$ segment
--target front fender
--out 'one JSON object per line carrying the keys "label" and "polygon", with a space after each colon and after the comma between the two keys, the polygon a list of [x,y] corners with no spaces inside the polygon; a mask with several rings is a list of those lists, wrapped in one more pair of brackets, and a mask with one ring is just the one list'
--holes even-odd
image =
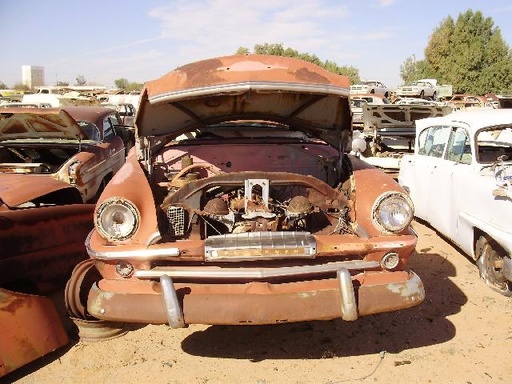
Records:
{"label": "front fender", "polygon": [[[123,166],[113,177],[101,195],[96,206],[95,215],[96,215],[101,204],[106,200],[112,198],[122,198],[128,200],[135,205],[139,213],[140,219],[139,226],[136,233],[126,242],[133,244],[148,244],[149,239],[154,239],[158,231],[158,224],[153,193],[146,175],[137,160],[135,156],[128,156],[127,162]],[[104,244],[108,241],[102,238],[95,230],[90,242],[99,242]]]}

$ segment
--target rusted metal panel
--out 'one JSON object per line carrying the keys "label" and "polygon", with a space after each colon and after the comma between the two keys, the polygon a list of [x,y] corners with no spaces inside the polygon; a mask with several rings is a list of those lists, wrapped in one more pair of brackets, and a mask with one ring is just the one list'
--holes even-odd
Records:
{"label": "rusted metal panel", "polygon": [[[179,299],[182,304],[185,323],[190,324],[277,324],[275,323],[333,319],[342,317],[340,288],[337,279],[329,279],[277,284],[262,282],[253,282],[245,284],[174,284]],[[93,316],[113,321],[137,322],[162,324],[167,322],[161,290],[159,284],[148,282],[144,284],[134,283],[136,294],[128,282],[101,280],[98,285],[93,286],[89,294],[88,310]],[[392,274],[383,272],[360,274],[354,277],[357,301],[357,309],[360,316],[411,307],[422,302],[425,296],[423,284],[413,272],[397,272]]]}
{"label": "rusted metal panel", "polygon": [[351,113],[348,99],[349,93],[349,81],[347,77],[334,74],[322,69],[313,64],[292,58],[260,55],[231,56],[201,61],[178,68],[159,79],[147,82],[136,118],[138,136],[151,136],[174,133],[178,136],[186,126],[204,126],[225,120],[255,119],[294,122],[294,130],[299,130],[300,125],[304,131],[313,131],[336,148],[340,148],[340,135],[346,140],[351,124]]}
{"label": "rusted metal panel", "polygon": [[2,329],[0,333],[0,377],[69,343],[69,339],[54,304],[49,298],[13,292],[0,288],[0,322]]}
{"label": "rusted metal panel", "polygon": [[[62,181],[49,177],[41,177],[40,175],[20,174],[14,174],[2,173],[0,176],[0,198],[4,203],[10,207],[16,207],[39,197],[61,190],[75,188]],[[2,211],[2,207],[0,204],[0,211]]]}
{"label": "rusted metal panel", "polygon": [[319,74],[318,67],[310,63],[290,58],[275,56],[252,55],[243,56],[229,56],[199,61],[195,63],[185,65],[163,76],[159,79],[147,82],[146,87],[149,97],[153,97],[170,91],[177,92],[189,89],[214,86],[238,82],[255,82],[278,81],[285,83],[301,83],[334,85],[349,89],[349,81],[347,77],[325,72]]}
{"label": "rusted metal panel", "polygon": [[94,205],[90,204],[75,204],[67,206],[57,206],[0,212],[0,283],[4,284],[21,280],[28,280],[37,284],[55,281],[63,282],[70,274],[75,264],[86,257],[84,243],[86,237],[93,226],[92,216]]}
{"label": "rusted metal panel", "polygon": [[61,139],[82,140],[87,139],[87,136],[77,123],[66,111],[59,109],[45,108],[37,109],[38,113],[34,113],[35,109],[31,108],[26,109],[20,108],[4,109],[0,109],[0,136],[1,140],[29,139]]}

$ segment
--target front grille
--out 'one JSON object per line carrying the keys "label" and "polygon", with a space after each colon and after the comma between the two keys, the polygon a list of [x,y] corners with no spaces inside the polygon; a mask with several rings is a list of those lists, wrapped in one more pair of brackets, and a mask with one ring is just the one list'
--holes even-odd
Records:
{"label": "front grille", "polygon": [[254,260],[287,259],[285,258],[314,258],[316,254],[316,242],[313,235],[307,232],[247,232],[245,233],[211,236],[206,239],[205,244],[205,257],[206,261],[231,261]]}
{"label": "front grille", "polygon": [[183,207],[175,206],[169,206],[166,213],[169,225],[169,234],[176,237],[185,236],[186,211]]}

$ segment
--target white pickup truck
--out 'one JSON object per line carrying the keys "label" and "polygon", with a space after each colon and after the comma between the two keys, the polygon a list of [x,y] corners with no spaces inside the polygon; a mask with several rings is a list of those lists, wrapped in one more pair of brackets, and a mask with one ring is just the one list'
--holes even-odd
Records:
{"label": "white pickup truck", "polygon": [[421,79],[406,85],[397,88],[395,93],[397,97],[401,98],[404,97],[410,97],[429,98],[433,100],[441,99],[448,97],[452,95],[452,85],[447,84],[445,85],[439,85],[437,79]]}

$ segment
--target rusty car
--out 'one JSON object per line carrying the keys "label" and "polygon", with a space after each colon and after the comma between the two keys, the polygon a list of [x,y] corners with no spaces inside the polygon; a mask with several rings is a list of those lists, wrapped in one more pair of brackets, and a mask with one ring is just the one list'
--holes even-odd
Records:
{"label": "rusty car", "polygon": [[84,240],[93,226],[93,204],[83,204],[79,190],[75,187],[46,175],[42,175],[36,180],[29,174],[23,173],[11,174],[0,172],[0,323],[2,327],[0,334],[0,377],[6,375],[20,367],[67,344],[69,339],[62,315],[57,310],[57,305],[47,295],[63,288],[74,267],[86,257]]}
{"label": "rusty car", "polygon": [[487,107],[488,108],[494,108],[493,101],[488,98],[484,96],[469,94],[455,94],[447,100],[448,105],[449,105],[455,110],[462,110]]}
{"label": "rusty car", "polygon": [[408,191],[415,205],[415,215],[429,224],[456,245],[476,262],[481,276],[488,286],[506,296],[512,296],[512,232],[512,109],[480,109],[457,111],[442,117],[422,119],[416,122],[417,135],[414,153],[405,155],[402,160],[398,179],[400,184]]}
{"label": "rusty car", "polygon": [[[402,187],[389,176],[349,154],[352,134],[348,79],[299,59],[261,55],[234,55],[203,60],[185,65],[145,84],[135,122],[137,142],[120,171],[114,176],[98,200],[94,214],[95,226],[85,241],[90,263],[74,270],[66,288],[66,305],[71,317],[144,324],[166,324],[174,329],[194,324],[257,325],[335,319],[354,321],[361,316],[404,309],[420,304],[426,294],[421,279],[407,265],[417,242],[417,236],[410,226],[413,215],[413,205]],[[92,268],[97,272],[97,279],[85,279]]]}
{"label": "rusty car", "polygon": [[125,161],[125,147],[122,139],[116,132],[111,115],[116,112],[102,107],[68,107],[63,109],[55,108],[12,108],[0,109],[0,173],[16,175],[25,174],[35,183],[45,182],[51,179],[60,180],[79,189],[83,202],[94,202],[115,172],[119,170]]}

